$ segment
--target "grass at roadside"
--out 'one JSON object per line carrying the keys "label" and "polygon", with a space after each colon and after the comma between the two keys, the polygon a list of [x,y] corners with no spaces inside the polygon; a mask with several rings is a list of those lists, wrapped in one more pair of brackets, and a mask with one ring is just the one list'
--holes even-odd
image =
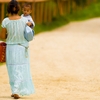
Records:
{"label": "grass at roadside", "polygon": [[6,63],[0,63],[0,66],[4,64]]}
{"label": "grass at roadside", "polygon": [[36,25],[34,29],[35,30],[35,34],[36,34],[40,33],[38,32],[49,31],[56,28],[66,24],[70,22],[69,21],[67,17],[65,16],[61,17],[63,16],[60,16],[56,18],[53,18],[53,21],[51,23],[37,24]]}

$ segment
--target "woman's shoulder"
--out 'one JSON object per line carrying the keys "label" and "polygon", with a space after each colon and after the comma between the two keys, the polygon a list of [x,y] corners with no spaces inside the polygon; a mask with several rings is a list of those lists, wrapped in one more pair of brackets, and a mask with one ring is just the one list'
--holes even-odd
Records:
{"label": "woman's shoulder", "polygon": [[8,18],[4,18],[2,22],[2,25],[5,26],[9,23],[9,18],[7,17]]}
{"label": "woman's shoulder", "polygon": [[2,20],[4,21],[8,21],[10,19],[7,17]]}

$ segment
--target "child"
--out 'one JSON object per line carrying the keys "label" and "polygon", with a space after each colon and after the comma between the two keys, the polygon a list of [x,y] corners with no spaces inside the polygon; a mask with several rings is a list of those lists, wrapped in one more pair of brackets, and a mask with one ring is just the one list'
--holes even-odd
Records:
{"label": "child", "polygon": [[25,3],[23,6],[22,10],[23,14],[21,16],[25,17],[25,19],[26,17],[28,21],[27,25],[31,27],[32,28],[34,28],[35,24],[30,14],[31,14],[32,10],[31,4],[29,3]]}

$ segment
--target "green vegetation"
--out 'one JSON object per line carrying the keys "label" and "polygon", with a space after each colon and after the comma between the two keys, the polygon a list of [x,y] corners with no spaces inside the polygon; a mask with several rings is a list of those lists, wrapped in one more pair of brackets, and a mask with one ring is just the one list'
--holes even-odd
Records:
{"label": "green vegetation", "polygon": [[77,11],[71,14],[64,16],[60,16],[56,18],[53,18],[53,21],[51,23],[47,24],[42,24],[40,25],[36,24],[35,29],[34,27],[35,33],[36,34],[40,33],[38,32],[49,31],[53,29],[61,26],[66,24],[71,21],[77,21],[84,20],[95,17],[100,17],[100,9],[99,11],[100,7],[100,2],[96,3],[94,3],[90,5],[89,6],[84,8],[83,10]]}
{"label": "green vegetation", "polygon": [[0,66],[4,64],[6,63],[0,63]]}
{"label": "green vegetation", "polygon": [[96,17],[100,17],[100,1],[99,3],[93,4],[92,4],[89,6],[80,11],[78,11],[72,14],[67,16],[68,17],[70,21],[74,21],[83,20]]}
{"label": "green vegetation", "polygon": [[85,4],[87,0],[73,0],[75,1],[77,5],[82,5],[80,4],[84,5],[85,5]]}
{"label": "green vegetation", "polygon": [[36,34],[40,33],[38,32],[49,31],[56,28],[68,23],[69,21],[67,17],[65,16],[60,16],[56,18],[51,19],[54,20],[50,23],[45,23],[38,25],[40,24],[36,24],[35,28],[34,29]]}

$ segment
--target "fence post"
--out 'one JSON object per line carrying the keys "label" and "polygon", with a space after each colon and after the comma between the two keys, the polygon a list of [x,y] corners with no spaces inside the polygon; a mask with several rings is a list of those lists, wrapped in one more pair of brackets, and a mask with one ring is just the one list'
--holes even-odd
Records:
{"label": "fence post", "polygon": [[33,1],[32,4],[32,17],[34,21],[35,19],[35,1]]}
{"label": "fence post", "polygon": [[59,11],[60,15],[63,15],[63,7],[62,4],[63,6],[62,2],[63,3],[61,0],[57,0],[58,4]]}
{"label": "fence post", "polygon": [[1,6],[1,22],[4,18],[4,3],[2,3]]}
{"label": "fence post", "polygon": [[58,4],[57,0],[54,1],[54,0],[51,2],[53,3],[52,14],[53,18],[55,18],[58,14]]}
{"label": "fence post", "polygon": [[47,1],[45,1],[44,4],[44,15],[43,22],[46,23],[47,21],[47,16],[48,12],[47,9],[48,5],[47,7]]}
{"label": "fence post", "polygon": [[67,3],[68,7],[68,13],[72,12],[71,11],[71,5],[70,7],[71,2],[72,1],[68,0],[67,1],[68,5]]}
{"label": "fence post", "polygon": [[75,12],[77,8],[76,2],[73,0],[72,1],[72,12]]}
{"label": "fence post", "polygon": [[44,5],[43,1],[41,1],[40,6],[40,23],[43,23],[43,15],[44,17],[43,13],[44,9],[43,10]]}
{"label": "fence post", "polygon": [[52,20],[52,14],[51,10],[52,12],[51,7],[51,0],[48,0],[48,17],[47,15],[48,19],[48,22],[51,22]]}

